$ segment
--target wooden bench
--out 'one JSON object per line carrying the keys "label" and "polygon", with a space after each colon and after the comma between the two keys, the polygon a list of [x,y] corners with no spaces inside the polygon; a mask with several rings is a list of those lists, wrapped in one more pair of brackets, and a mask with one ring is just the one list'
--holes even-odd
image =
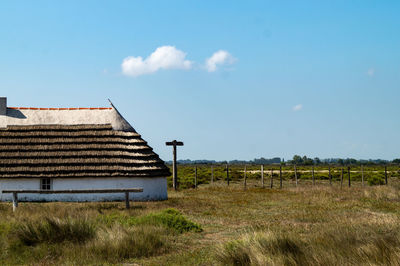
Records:
{"label": "wooden bench", "polygon": [[130,208],[129,197],[129,193],[132,192],[134,193],[143,192],[143,188],[128,188],[124,189],[101,189],[79,190],[22,190],[3,190],[2,193],[12,193],[13,211],[15,211],[18,206],[18,194],[21,193],[40,194],[76,194],[99,193],[125,193],[125,198],[126,208],[128,209]]}

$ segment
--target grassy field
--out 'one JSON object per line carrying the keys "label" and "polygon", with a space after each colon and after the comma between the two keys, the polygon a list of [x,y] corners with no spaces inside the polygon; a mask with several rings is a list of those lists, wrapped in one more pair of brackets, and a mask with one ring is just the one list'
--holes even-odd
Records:
{"label": "grassy field", "polygon": [[346,265],[400,265],[400,182],[391,176],[388,186],[370,186],[362,187],[358,180],[353,182],[353,187],[341,189],[337,181],[331,188],[327,180],[319,180],[316,186],[312,186],[309,180],[301,180],[299,187],[290,186],[290,180],[285,180],[284,189],[259,188],[259,180],[249,179],[248,189],[244,190],[242,180],[234,181],[228,188],[225,182],[219,181],[211,185],[202,185],[197,189],[188,189],[176,192],[169,190],[169,200],[160,202],[136,202],[131,210],[124,210],[124,202],[96,203],[20,203],[17,212],[12,214],[11,203],[0,203],[0,264],[30,264],[39,265],[58,264],[75,265],[94,264],[99,265],[133,263],[140,265]]}

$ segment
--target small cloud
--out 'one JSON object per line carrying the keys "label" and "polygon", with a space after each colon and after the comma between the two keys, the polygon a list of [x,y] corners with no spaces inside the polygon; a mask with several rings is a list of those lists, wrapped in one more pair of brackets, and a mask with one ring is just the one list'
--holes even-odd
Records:
{"label": "small cloud", "polygon": [[294,112],[302,110],[303,106],[302,104],[298,104],[298,105],[293,106],[292,110],[293,108],[293,111],[296,111]]}
{"label": "small cloud", "polygon": [[107,73],[108,75],[108,70],[107,69],[103,69],[102,73],[106,75]]}
{"label": "small cloud", "polygon": [[367,75],[371,77],[375,75],[375,69],[374,68],[370,68],[367,72]]}
{"label": "small cloud", "polygon": [[216,52],[211,56],[212,57],[206,59],[206,64],[205,66],[208,72],[214,72],[217,70],[218,66],[226,65],[230,65],[234,63],[237,59],[233,57],[230,53],[224,50],[220,50]]}
{"label": "small cloud", "polygon": [[125,75],[135,77],[142,75],[149,74],[153,73],[161,69],[191,69],[193,62],[186,60],[186,53],[182,51],[177,49],[173,46],[162,46],[157,48],[154,52],[145,59],[140,56],[136,57],[130,56],[125,58],[121,64],[122,72]]}

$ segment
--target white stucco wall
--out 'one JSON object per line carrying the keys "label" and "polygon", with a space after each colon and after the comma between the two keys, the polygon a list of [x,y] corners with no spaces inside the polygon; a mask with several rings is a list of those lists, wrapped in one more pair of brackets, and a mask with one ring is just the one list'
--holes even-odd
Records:
{"label": "white stucco wall", "polygon": [[[79,179],[75,178],[56,178],[52,179],[52,190],[81,189],[104,189],[127,188],[143,188],[143,192],[139,193],[130,193],[130,199],[139,201],[160,200],[167,200],[167,183],[166,178],[139,178],[113,177],[111,178],[83,178]],[[73,194],[21,194],[18,194],[18,201],[104,201],[125,200],[125,193]],[[0,179],[0,201],[12,201],[12,194],[3,194],[1,190],[24,189],[36,190],[40,189],[40,179],[32,178],[28,179]]]}

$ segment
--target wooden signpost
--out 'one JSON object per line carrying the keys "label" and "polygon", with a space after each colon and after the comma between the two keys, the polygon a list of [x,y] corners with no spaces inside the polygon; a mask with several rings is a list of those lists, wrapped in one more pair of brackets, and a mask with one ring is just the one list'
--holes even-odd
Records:
{"label": "wooden signpost", "polygon": [[166,145],[169,146],[173,146],[173,186],[176,191],[178,187],[177,176],[177,159],[176,161],[177,156],[177,152],[176,147],[179,146],[183,146],[184,144],[185,143],[178,141],[174,140],[171,142],[166,142]]}

